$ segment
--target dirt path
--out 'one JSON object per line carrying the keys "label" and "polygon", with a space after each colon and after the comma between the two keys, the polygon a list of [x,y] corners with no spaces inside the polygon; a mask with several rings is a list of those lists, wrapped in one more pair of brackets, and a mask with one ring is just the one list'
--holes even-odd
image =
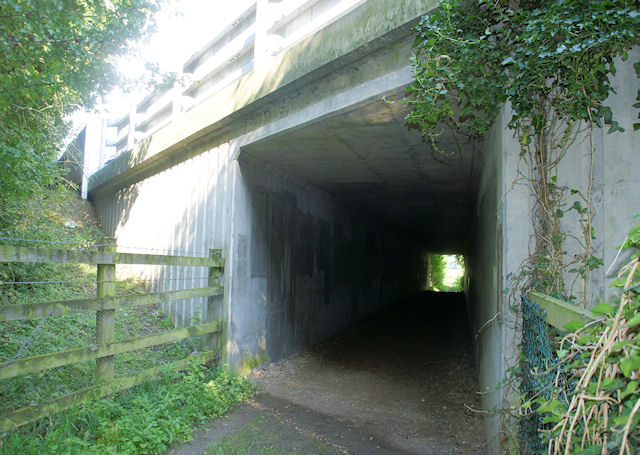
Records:
{"label": "dirt path", "polygon": [[[219,448],[229,443],[237,447],[249,439],[258,445],[246,451],[212,451],[208,453],[252,453],[429,454],[483,454],[481,416],[465,407],[479,408],[476,374],[466,322],[463,296],[454,294],[425,293],[379,314],[291,357],[255,370],[251,376],[265,391],[238,411],[226,423],[238,419],[239,423],[232,425],[217,424],[217,434],[203,439],[202,449],[216,440]],[[201,453],[192,445],[193,451],[175,453]]]}

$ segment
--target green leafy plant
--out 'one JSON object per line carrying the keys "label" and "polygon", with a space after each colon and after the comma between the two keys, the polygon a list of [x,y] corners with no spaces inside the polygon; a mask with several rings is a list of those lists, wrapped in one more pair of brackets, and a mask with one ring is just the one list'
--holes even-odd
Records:
{"label": "green leafy plant", "polygon": [[0,439],[0,454],[31,454],[54,453],[77,454],[156,454],[166,450],[173,444],[189,440],[194,428],[228,411],[232,405],[249,397],[254,391],[250,382],[223,369],[212,369],[194,362],[186,372],[167,372],[159,381],[142,384],[108,399],[98,399],[86,403],[81,407],[35,423],[4,435]]}
{"label": "green leafy plant", "polygon": [[0,75],[0,177],[0,228],[9,224],[6,203],[25,200],[36,195],[45,193],[51,183],[59,177],[55,156],[67,129],[65,116],[80,106],[91,107],[97,96],[105,93],[119,81],[116,65],[116,57],[127,53],[134,39],[147,37],[153,26],[152,14],[159,8],[157,0],[3,0],[0,4],[0,51],[4,57]]}
{"label": "green leafy plant", "polygon": [[556,372],[555,388],[547,393],[547,398],[539,397],[536,402],[540,405],[536,410],[550,426],[545,435],[545,440],[549,453],[596,454],[616,453],[621,455],[637,453],[640,448],[640,339],[637,334],[640,327],[640,223],[630,231],[628,239],[620,247],[624,249],[630,248],[634,251],[631,261],[621,269],[613,284],[620,292],[619,304],[615,306],[603,302],[592,309],[593,313],[602,318],[598,323],[583,327],[564,337],[557,352],[558,362],[551,369]]}
{"label": "green leafy plant", "polygon": [[422,19],[416,28],[418,33],[412,58],[414,81],[407,91],[406,99],[412,108],[407,120],[435,144],[444,128],[472,137],[482,136],[487,132],[504,105],[509,104],[511,115],[508,125],[514,132],[520,144],[521,179],[530,187],[536,203],[532,221],[535,232],[535,249],[530,259],[526,287],[557,295],[566,295],[563,273],[566,268],[563,243],[567,235],[562,230],[560,221],[567,209],[567,197],[577,198],[569,206],[579,212],[582,252],[570,259],[572,266],[583,277],[585,301],[590,271],[601,264],[601,259],[594,256],[591,199],[591,184],[585,194],[558,185],[558,164],[576,141],[587,134],[593,152],[592,131],[595,126],[607,126],[609,132],[623,131],[610,108],[604,104],[612,89],[610,75],[616,73],[615,58],[627,59],[627,50],[640,43],[640,11],[636,2],[629,0],[588,1],[584,0],[478,0],[467,2],[456,0],[442,0],[439,9]]}

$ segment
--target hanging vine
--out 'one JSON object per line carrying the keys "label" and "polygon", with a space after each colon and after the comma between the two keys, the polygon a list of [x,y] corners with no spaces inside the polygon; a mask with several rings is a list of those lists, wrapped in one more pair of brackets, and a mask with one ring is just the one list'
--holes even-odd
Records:
{"label": "hanging vine", "polygon": [[[614,58],[628,59],[628,49],[640,43],[640,14],[637,1],[613,0],[592,1],[586,0],[477,0],[473,1],[443,0],[439,8],[421,20],[417,27],[418,34],[411,59],[414,73],[414,82],[408,89],[406,99],[412,108],[408,118],[409,124],[419,128],[424,136],[435,142],[445,126],[460,134],[477,138],[486,134],[505,103],[510,106],[511,117],[508,123],[520,145],[520,178],[528,185],[535,199],[532,222],[535,234],[535,247],[525,268],[527,279],[520,290],[536,289],[554,295],[568,297],[564,276],[568,270],[578,275],[584,284],[583,299],[588,300],[589,272],[603,263],[594,253],[593,242],[594,235],[591,184],[582,192],[559,184],[559,164],[575,142],[588,140],[591,147],[591,174],[593,170],[593,131],[595,126],[606,127],[609,133],[624,131],[605,102],[612,90],[610,78],[616,71]],[[569,210],[578,214],[581,251],[567,259],[564,243],[569,235],[562,230],[561,220]],[[634,67],[640,77],[640,62]]]}

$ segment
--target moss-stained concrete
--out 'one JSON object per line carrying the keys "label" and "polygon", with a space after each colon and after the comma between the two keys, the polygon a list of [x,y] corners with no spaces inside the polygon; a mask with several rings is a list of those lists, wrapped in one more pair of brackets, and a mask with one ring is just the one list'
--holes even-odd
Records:
{"label": "moss-stained concrete", "polygon": [[260,365],[266,364],[270,361],[268,355],[264,349],[259,349],[257,355],[254,356],[250,355],[246,355],[242,357],[242,361],[236,366],[234,367],[234,371],[241,375],[245,375],[256,367]]}

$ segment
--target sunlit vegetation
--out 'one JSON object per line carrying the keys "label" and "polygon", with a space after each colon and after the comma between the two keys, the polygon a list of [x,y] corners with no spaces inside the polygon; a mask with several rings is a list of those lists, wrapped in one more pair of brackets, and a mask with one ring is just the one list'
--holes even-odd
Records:
{"label": "sunlit vegetation", "polygon": [[248,397],[252,392],[252,385],[246,380],[222,370],[212,369],[194,363],[187,372],[168,372],[158,381],[144,383],[128,391],[109,398],[90,401],[79,407],[39,421],[4,435],[0,442],[0,454],[155,454],[163,452],[174,444],[189,440],[194,428],[228,411],[232,405]]}
{"label": "sunlit vegetation", "polygon": [[[250,393],[251,385],[241,378],[201,365],[193,365],[188,372],[168,372],[157,382],[144,384],[111,397],[93,400],[75,408],[0,435],[0,454],[90,454],[94,453],[143,454],[159,453],[172,444],[187,440],[195,426],[223,413],[234,403],[245,398]],[[76,248],[102,242],[105,235],[92,215],[89,205],[70,188],[64,185],[50,189],[48,195],[11,203],[18,222],[0,229],[0,244],[35,247]],[[91,297],[96,295],[96,266],[81,264],[0,263],[0,305],[7,305]],[[0,366],[16,359],[92,345],[95,339],[96,313],[80,312],[74,314],[31,320],[0,321]],[[0,412],[4,414],[18,408],[48,401],[95,384],[95,360],[0,380]],[[183,358],[203,350],[201,336],[117,355],[115,361],[116,375],[125,376]],[[120,340],[162,332],[173,328],[173,322],[155,305],[116,312],[115,339]],[[115,289],[118,295],[146,293],[145,284],[135,280],[119,280]],[[35,241],[25,242],[22,237]]]}
{"label": "sunlit vegetation", "polygon": [[464,266],[464,257],[459,255],[435,254],[430,256],[429,285],[429,290],[440,291],[448,291],[459,292],[463,290],[465,269]]}

